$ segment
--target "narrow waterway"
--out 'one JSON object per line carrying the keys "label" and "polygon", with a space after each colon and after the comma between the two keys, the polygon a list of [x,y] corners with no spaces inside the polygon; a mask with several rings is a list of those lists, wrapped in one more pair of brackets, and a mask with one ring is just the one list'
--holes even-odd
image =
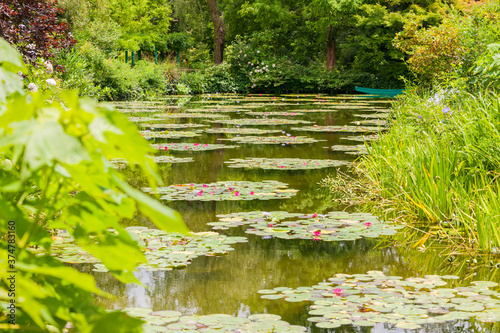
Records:
{"label": "narrow waterway", "polygon": [[[231,168],[227,162],[233,159],[256,158],[273,158],[327,159],[352,162],[359,157],[342,150],[332,150],[332,146],[354,146],[362,143],[351,138],[361,138],[363,130],[352,132],[312,132],[293,129],[308,126],[373,126],[374,131],[386,128],[370,124],[370,120],[386,120],[391,101],[353,96],[317,96],[313,95],[259,96],[213,95],[195,98],[181,97],[149,103],[116,103],[117,107],[129,116],[150,117],[154,114],[187,112],[224,115],[234,119],[264,120],[265,124],[225,124],[211,118],[162,118],[158,121],[136,122],[139,128],[146,129],[146,124],[202,124],[206,127],[175,129],[183,131],[199,131],[199,137],[168,139],[150,139],[155,144],[186,143],[238,145],[239,148],[184,152],[159,150],[159,154],[185,158],[193,158],[192,162],[166,164],[159,164],[164,186],[193,183],[202,184],[225,181],[260,181],[273,180],[288,184],[288,188],[298,190],[297,194],[287,199],[214,201],[162,201],[167,205],[179,211],[192,231],[209,231],[212,227],[206,223],[220,220],[217,215],[238,212],[263,211],[285,211],[293,213],[316,214],[346,210],[353,213],[358,208],[336,205],[330,192],[318,184],[324,177],[335,175],[337,170],[347,171],[346,166],[304,170]],[[442,263],[434,252],[423,254],[414,249],[393,247],[391,236],[343,241],[315,241],[311,239],[282,239],[246,234],[247,225],[218,231],[227,235],[248,237],[248,242],[231,245],[235,249],[224,255],[197,257],[185,268],[166,271],[152,271],[141,267],[136,274],[143,286],[119,284],[109,273],[94,272],[91,265],[81,265],[80,269],[93,273],[101,288],[115,295],[116,299],[97,299],[108,308],[144,307],[156,310],[177,310],[186,315],[200,315],[221,313],[244,317],[257,313],[277,314],[290,324],[306,326],[311,332],[327,332],[307,320],[310,302],[291,302],[263,299],[257,291],[285,286],[292,288],[312,286],[339,273],[352,274],[363,274],[369,271],[381,271],[388,275],[408,277],[450,273],[450,268]],[[257,142],[241,143],[223,140],[247,136],[244,132],[229,134],[216,134],[204,132],[210,128],[250,128],[279,130],[279,132],[255,136],[306,136],[319,141],[301,144],[261,144]],[[455,332],[496,331],[491,325],[465,321],[450,321],[442,324],[424,325],[420,332]],[[345,325],[327,331],[334,332],[404,332],[388,324],[377,324],[374,328]],[[136,188],[147,186],[144,177],[127,167],[122,170]],[[486,269],[476,271],[474,279],[490,280],[495,272]],[[468,283],[471,277],[466,269],[461,278],[450,282],[450,287]],[[129,225],[155,227],[141,216],[132,221],[128,221]],[[273,124],[271,119],[300,120],[312,123],[286,124]],[[163,110],[167,106],[176,107]]]}

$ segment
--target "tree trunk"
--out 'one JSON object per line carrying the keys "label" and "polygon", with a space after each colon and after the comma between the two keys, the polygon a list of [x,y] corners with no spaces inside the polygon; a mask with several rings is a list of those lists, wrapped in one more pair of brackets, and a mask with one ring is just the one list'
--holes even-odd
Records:
{"label": "tree trunk", "polygon": [[217,65],[223,62],[223,55],[225,40],[226,29],[224,24],[223,17],[218,9],[217,0],[207,0],[210,12],[211,17],[214,27],[214,64]]}
{"label": "tree trunk", "polygon": [[335,47],[336,47],[335,39],[333,35],[333,27],[329,26],[328,30],[327,47],[327,62],[326,67],[327,65],[327,70],[331,70],[335,69],[336,63]]}

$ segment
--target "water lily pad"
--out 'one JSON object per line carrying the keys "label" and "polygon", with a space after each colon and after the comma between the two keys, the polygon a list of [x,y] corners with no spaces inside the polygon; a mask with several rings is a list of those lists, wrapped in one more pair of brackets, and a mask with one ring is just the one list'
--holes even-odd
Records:
{"label": "water lily pad", "polygon": [[336,145],[331,147],[332,152],[333,151],[339,151],[344,152],[347,154],[363,155],[368,154],[368,150],[364,144],[362,145]]}
{"label": "water lily pad", "polygon": [[264,137],[250,136],[245,136],[241,137],[236,137],[223,140],[233,141],[238,143],[255,144],[298,144],[313,143],[321,141],[326,141],[324,140],[319,140],[303,136],[268,136]]}
{"label": "water lily pad", "polygon": [[302,131],[319,132],[325,132],[346,133],[367,133],[372,132],[376,133],[380,131],[379,127],[357,126],[321,126],[315,125],[313,126],[297,127],[293,127],[292,130]]}
{"label": "water lily pad", "polygon": [[350,164],[350,162],[337,160],[316,160],[304,159],[282,158],[278,159],[260,158],[247,158],[243,159],[232,159],[226,162],[230,168],[235,168],[256,169],[256,168],[268,170],[296,170],[317,169],[331,167],[335,167]]}
{"label": "water lily pad", "polygon": [[158,120],[158,118],[146,117],[128,117],[128,120],[131,122],[141,122],[154,121]]}
{"label": "water lily pad", "polygon": [[185,123],[183,124],[143,124],[142,127],[144,127],[154,129],[186,129],[195,128],[208,127],[208,125],[200,124],[189,123]]}
{"label": "water lily pad", "polygon": [[206,129],[205,131],[206,133],[221,134],[228,134],[249,135],[256,135],[265,134],[278,133],[282,131],[280,130],[268,130],[253,128],[240,128],[242,127],[237,128],[231,127],[233,128],[214,128]]}
{"label": "water lily pad", "polygon": [[156,120],[159,118],[171,118],[175,119],[180,118],[214,118],[218,119],[229,118],[229,116],[221,114],[211,113],[164,113],[162,114],[155,114]]}
{"label": "water lily pad", "polygon": [[290,116],[290,117],[303,115],[305,113],[293,111],[282,112],[280,111],[250,111],[245,113],[248,115],[257,116],[262,116],[266,117],[271,116]]}
{"label": "water lily pad", "polygon": [[[397,226],[381,221],[373,215],[356,213],[351,214],[344,212],[332,212],[325,214],[321,214],[311,213],[307,214],[297,213],[290,213],[282,211],[268,212],[253,211],[247,212],[218,215],[219,221],[206,223],[215,229],[236,227],[242,225],[248,225],[247,233],[262,236],[269,236],[284,239],[310,239],[318,241],[337,241],[343,239],[347,236],[353,240],[363,237],[378,237],[388,231],[397,232]],[[374,277],[366,276],[362,276],[361,280],[371,281]],[[327,288],[323,284],[315,287],[320,290]],[[305,289],[306,292],[311,289]]]}
{"label": "water lily pad", "polygon": [[361,142],[376,141],[380,140],[379,139],[379,135],[378,134],[374,134],[370,135],[364,134],[365,135],[349,136],[345,137],[341,137],[340,140],[345,140]]}
{"label": "water lily pad", "polygon": [[147,139],[158,138],[176,138],[193,137],[200,136],[200,132],[190,131],[177,131],[173,130],[175,131],[141,131],[139,132],[143,137]]}
{"label": "water lily pad", "polygon": [[[236,317],[224,314],[208,315],[198,316],[194,315],[177,317],[176,322],[163,324],[157,320],[158,316],[148,315],[138,317],[147,322],[143,327],[146,332],[175,332],[179,331],[186,332],[260,332],[303,332],[307,330],[304,326],[293,325],[281,320],[280,316],[269,314],[252,314],[248,318]],[[122,310],[132,316],[136,316],[127,308]]]}
{"label": "water lily pad", "polygon": [[232,125],[256,126],[270,126],[277,125],[300,124],[309,124],[313,122],[301,120],[291,119],[256,119],[251,118],[247,119],[241,119],[219,120],[215,120],[211,122]]}
{"label": "water lily pad", "polygon": [[[232,181],[202,184],[178,184],[165,187],[158,187],[155,192],[161,194],[160,200],[176,200],[199,201],[243,200],[258,200],[281,199],[288,199],[295,195],[298,191],[293,189],[288,189],[287,184],[276,181],[266,180],[261,182]],[[152,193],[152,188],[145,187],[141,189],[147,193]]]}
{"label": "water lily pad", "polygon": [[[147,262],[139,264],[140,268],[156,270],[171,270],[175,268],[181,268],[190,264],[193,259],[202,256],[209,256],[224,255],[234,249],[229,245],[248,241],[243,237],[232,237],[219,234],[215,232],[193,233],[186,235],[171,233],[156,229],[150,229],[143,227],[128,227],[126,229],[138,243],[146,257]],[[100,264],[100,261],[82,248],[76,245],[72,237],[67,233],[58,231],[50,248],[51,254],[55,256],[64,262],[73,263],[74,253],[77,253],[80,262],[89,263],[94,263],[100,272],[106,272],[107,270],[104,265]],[[135,312],[144,312],[149,310],[140,308],[133,308]],[[36,253],[42,253],[43,249],[39,248],[32,251]],[[165,316],[170,314],[166,312],[161,314],[155,314],[161,316]],[[169,313],[173,316],[177,313]]]}
{"label": "water lily pad", "polygon": [[358,126],[362,125],[379,126],[388,126],[388,122],[386,120],[378,119],[366,119],[368,120],[352,121],[351,124]]}
{"label": "water lily pad", "polygon": [[[183,163],[194,162],[193,158],[189,157],[185,158],[180,158],[172,156],[168,156],[167,155],[163,156],[157,156],[153,157],[155,163]],[[119,167],[123,167],[123,166],[128,164],[128,162],[124,159],[114,159],[110,161],[110,162],[118,166]]]}
{"label": "water lily pad", "polygon": [[[500,301],[496,296],[481,295],[479,300],[476,299],[478,294],[468,291],[479,286],[487,290],[488,286],[493,287],[497,284],[481,281],[472,282],[473,287],[442,288],[446,283],[443,278],[437,275],[427,275],[423,277],[403,279],[397,276],[387,276],[381,271],[372,271],[367,274],[337,274],[326,282],[313,286],[313,290],[323,291],[313,296],[311,290],[304,287],[279,292],[275,295],[282,295],[285,301],[293,301],[308,300],[314,302],[309,312],[311,316],[308,320],[317,323],[318,327],[328,328],[330,323],[341,324],[345,323],[360,326],[372,326],[378,323],[389,323],[403,329],[418,329],[421,324],[434,323],[439,323],[451,320],[466,320],[475,316],[479,321],[491,322],[500,321],[500,310],[495,308],[490,310],[485,307],[483,302],[487,300]],[[357,291],[356,295],[350,292]]]}
{"label": "water lily pad", "polygon": [[162,144],[151,144],[152,147],[161,151],[205,151],[223,149],[233,149],[239,147],[232,145],[214,144],[192,143],[164,143]]}

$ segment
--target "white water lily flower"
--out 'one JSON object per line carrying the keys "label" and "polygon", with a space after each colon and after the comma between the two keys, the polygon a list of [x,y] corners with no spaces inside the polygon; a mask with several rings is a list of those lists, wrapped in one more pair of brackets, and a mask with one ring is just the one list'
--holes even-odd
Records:
{"label": "white water lily flower", "polygon": [[35,94],[38,90],[38,89],[35,83],[29,83],[28,88],[28,90],[31,92],[35,92]]}
{"label": "white water lily flower", "polygon": [[47,78],[46,83],[51,86],[56,86],[57,84],[55,80],[53,79],[48,79]]}

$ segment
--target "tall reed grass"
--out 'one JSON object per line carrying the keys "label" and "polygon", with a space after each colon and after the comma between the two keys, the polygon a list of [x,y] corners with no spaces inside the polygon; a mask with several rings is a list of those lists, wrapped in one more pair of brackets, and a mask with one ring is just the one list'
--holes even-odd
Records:
{"label": "tall reed grass", "polygon": [[497,179],[500,173],[500,94],[490,91],[481,91],[474,95],[458,91],[442,91],[438,93],[417,93],[416,89],[409,88],[403,99],[394,106],[393,112],[394,118],[391,129],[369,148],[370,155],[363,159],[358,166],[359,170],[379,189],[381,196],[394,202],[399,210],[431,224],[439,224],[451,233],[457,233],[465,243],[482,251],[497,251],[500,246],[500,184]]}

